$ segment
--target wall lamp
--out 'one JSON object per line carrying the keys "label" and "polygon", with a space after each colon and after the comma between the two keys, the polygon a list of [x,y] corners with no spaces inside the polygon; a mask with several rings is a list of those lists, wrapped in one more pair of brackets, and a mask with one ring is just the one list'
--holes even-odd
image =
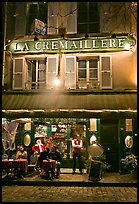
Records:
{"label": "wall lamp", "polygon": [[39,39],[36,35],[34,38],[34,41],[38,41]]}

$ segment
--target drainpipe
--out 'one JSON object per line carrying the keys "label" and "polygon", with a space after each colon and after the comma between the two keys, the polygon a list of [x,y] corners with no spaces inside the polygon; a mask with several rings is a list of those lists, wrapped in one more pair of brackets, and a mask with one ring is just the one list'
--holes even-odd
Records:
{"label": "drainpipe", "polygon": [[6,49],[5,51],[6,47],[6,38],[7,24],[7,2],[5,2],[5,10],[4,23],[4,44],[3,49],[4,47],[3,54],[3,62],[2,75],[2,86],[4,86],[4,78],[5,64],[5,55]]}

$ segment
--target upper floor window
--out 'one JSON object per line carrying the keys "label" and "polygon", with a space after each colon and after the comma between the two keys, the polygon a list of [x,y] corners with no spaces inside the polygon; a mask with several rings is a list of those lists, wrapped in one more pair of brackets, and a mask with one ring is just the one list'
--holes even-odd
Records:
{"label": "upper floor window", "polygon": [[100,32],[99,14],[98,2],[79,2],[78,5],[78,26],[77,24],[78,28],[78,32],[79,34],[90,33],[96,33]]}
{"label": "upper floor window", "polygon": [[45,2],[30,2],[29,4],[28,2],[27,11],[27,25],[26,30],[27,28],[26,32],[27,34],[31,34],[31,26],[35,19],[37,19],[45,23],[46,25],[47,23],[47,3]]}
{"label": "upper floor window", "polygon": [[77,72],[78,80],[77,78],[78,83],[78,87],[81,88],[85,88],[94,86],[98,86],[98,80],[99,80],[98,76],[99,68],[98,61],[98,57],[94,57],[96,58],[84,59],[79,59],[78,62],[78,74]]}

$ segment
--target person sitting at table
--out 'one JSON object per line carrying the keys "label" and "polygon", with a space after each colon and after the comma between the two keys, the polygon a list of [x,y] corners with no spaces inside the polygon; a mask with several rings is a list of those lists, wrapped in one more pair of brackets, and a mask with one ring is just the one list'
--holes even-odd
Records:
{"label": "person sitting at table", "polygon": [[55,145],[54,145],[51,150],[50,155],[50,159],[57,161],[56,162],[56,169],[57,167],[55,178],[58,178],[60,173],[60,167],[62,159],[60,152]]}
{"label": "person sitting at table", "polygon": [[[49,162],[50,156],[49,148],[47,147],[45,147],[44,151],[40,153],[39,158],[38,156],[38,161],[41,171],[41,175],[43,175],[43,169],[42,168],[43,160],[48,160]],[[48,173],[49,175],[49,172]]]}
{"label": "person sitting at table", "polygon": [[22,145],[21,147],[20,145],[19,149],[16,154],[16,159],[27,159],[27,152]]}
{"label": "person sitting at table", "polygon": [[35,152],[37,151],[39,154],[44,151],[45,145],[43,144],[42,143],[40,139],[39,138],[36,142],[36,144],[32,146],[32,151]]}
{"label": "person sitting at table", "polygon": [[[16,154],[16,159],[27,159],[28,155],[27,156],[27,152],[22,145],[21,147],[20,145],[20,147]],[[18,178],[24,178],[25,174],[25,170],[21,167],[19,168],[20,167],[14,169],[14,176],[16,176]]]}
{"label": "person sitting at table", "polygon": [[38,159],[39,155],[37,151],[33,153],[30,157],[30,163],[31,165],[35,165],[34,169],[36,172],[39,166],[38,161]]}

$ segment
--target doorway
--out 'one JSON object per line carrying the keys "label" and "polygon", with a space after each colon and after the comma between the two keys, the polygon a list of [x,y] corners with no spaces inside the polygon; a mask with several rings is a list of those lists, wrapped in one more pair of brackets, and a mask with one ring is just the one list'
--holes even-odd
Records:
{"label": "doorway", "polygon": [[118,120],[114,119],[101,119],[100,122],[100,142],[102,146],[104,149],[104,153],[106,157],[106,162],[111,165],[109,170],[113,172],[118,172],[119,168],[119,155],[118,138]]}

